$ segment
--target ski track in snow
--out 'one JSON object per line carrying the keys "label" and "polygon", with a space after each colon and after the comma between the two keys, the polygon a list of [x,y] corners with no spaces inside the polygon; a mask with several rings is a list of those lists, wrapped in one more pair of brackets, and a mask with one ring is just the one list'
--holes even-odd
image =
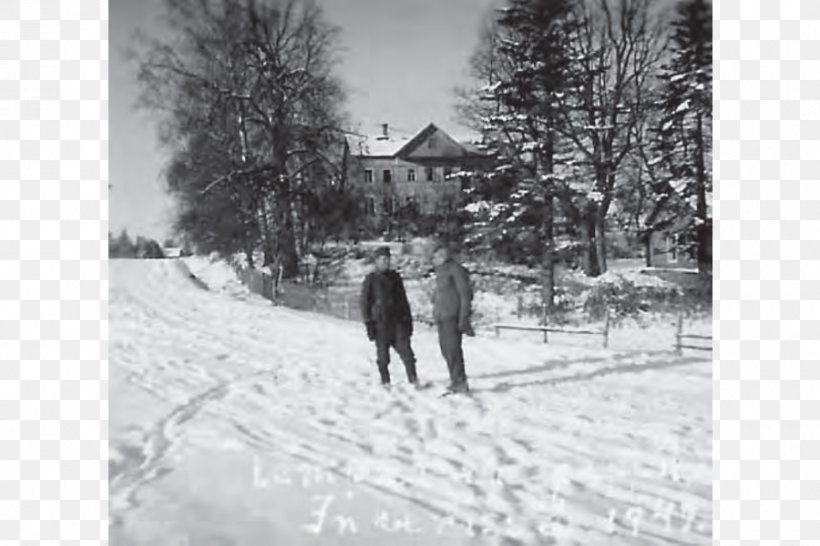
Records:
{"label": "ski track in snow", "polygon": [[413,340],[421,379],[434,381],[434,387],[416,392],[404,384],[404,370],[396,354],[391,357],[392,391],[379,389],[373,349],[361,325],[273,306],[260,298],[238,298],[198,288],[172,260],[143,261],[115,260],[111,262],[111,362],[126,372],[130,381],[173,409],[138,439],[112,439],[111,510],[114,525],[138,504],[139,490],[173,470],[175,450],[186,440],[186,431],[196,423],[218,420],[231,427],[244,444],[257,453],[281,453],[343,476],[354,475],[378,492],[404,499],[431,513],[470,523],[505,544],[546,544],[545,532],[561,544],[610,543],[617,532],[619,544],[706,544],[711,542],[711,362],[667,353],[618,353],[480,338],[466,339],[464,352],[474,396],[439,396],[447,378],[434,333],[420,326]]}

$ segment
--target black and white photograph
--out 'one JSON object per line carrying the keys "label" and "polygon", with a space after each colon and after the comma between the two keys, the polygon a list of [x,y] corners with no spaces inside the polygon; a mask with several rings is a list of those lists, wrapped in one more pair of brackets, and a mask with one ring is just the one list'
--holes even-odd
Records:
{"label": "black and white photograph", "polygon": [[110,129],[109,202],[109,542],[114,546],[353,546],[708,545],[713,537],[712,223],[713,73],[712,0],[110,0]]}

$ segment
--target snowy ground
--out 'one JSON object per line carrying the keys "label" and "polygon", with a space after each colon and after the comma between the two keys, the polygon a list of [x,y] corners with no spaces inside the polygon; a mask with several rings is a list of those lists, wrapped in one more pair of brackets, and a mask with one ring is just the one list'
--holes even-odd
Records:
{"label": "snowy ground", "polygon": [[246,293],[204,262],[189,261],[199,278],[219,289],[203,290],[178,260],[112,260],[110,303],[111,420],[110,439],[111,536],[113,545],[394,545],[523,544],[707,544],[711,542],[711,365],[708,355],[576,347],[503,336],[468,338],[464,349],[474,397],[439,397],[447,377],[433,331],[420,326],[414,340],[421,376],[435,385],[424,391],[406,389],[397,357],[391,367],[396,385],[389,393],[378,387],[373,351],[359,324],[288,310]]}

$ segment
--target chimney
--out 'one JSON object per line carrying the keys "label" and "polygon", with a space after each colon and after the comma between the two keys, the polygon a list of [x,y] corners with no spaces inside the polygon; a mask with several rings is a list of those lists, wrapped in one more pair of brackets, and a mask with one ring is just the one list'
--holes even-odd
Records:
{"label": "chimney", "polygon": [[388,123],[382,123],[382,138],[387,139],[389,138],[389,128]]}

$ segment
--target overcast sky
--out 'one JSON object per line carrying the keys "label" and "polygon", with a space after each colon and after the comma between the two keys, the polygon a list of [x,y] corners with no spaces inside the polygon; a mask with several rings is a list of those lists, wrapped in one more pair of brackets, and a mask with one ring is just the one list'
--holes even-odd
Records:
{"label": "overcast sky", "polygon": [[[469,132],[454,120],[454,86],[465,82],[468,60],[477,43],[481,22],[487,12],[499,0],[318,0],[330,22],[340,27],[343,63],[338,70],[349,91],[348,110],[355,125],[367,133],[375,133],[380,123],[386,122],[403,131],[416,132],[432,121],[456,137],[468,136]],[[110,7],[110,201],[110,230],[115,233],[126,227],[130,234],[162,238],[167,235],[172,213],[169,198],[165,195],[162,168],[167,158],[158,147],[154,122],[149,115],[133,108],[138,91],[135,79],[136,67],[124,59],[122,53],[137,28],[150,32],[156,28],[163,0],[110,0]]]}

